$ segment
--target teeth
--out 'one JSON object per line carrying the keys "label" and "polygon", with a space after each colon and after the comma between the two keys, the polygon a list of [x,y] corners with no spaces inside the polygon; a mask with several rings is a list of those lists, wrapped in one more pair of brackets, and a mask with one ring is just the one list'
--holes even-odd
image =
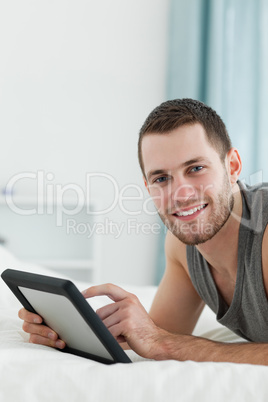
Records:
{"label": "teeth", "polygon": [[187,211],[183,211],[175,214],[178,216],[185,216],[183,217],[191,215],[200,210],[204,208],[205,208],[206,204],[204,204],[204,205],[196,207]]}

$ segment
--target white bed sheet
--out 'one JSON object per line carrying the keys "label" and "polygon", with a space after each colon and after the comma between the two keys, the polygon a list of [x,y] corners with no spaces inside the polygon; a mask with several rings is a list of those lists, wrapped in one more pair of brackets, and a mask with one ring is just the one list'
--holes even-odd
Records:
{"label": "white bed sheet", "polygon": [[[47,347],[30,344],[27,336],[21,329],[21,321],[17,316],[20,304],[1,279],[0,284],[0,401],[7,402],[21,401],[23,402],[62,401],[133,402],[144,401],[148,402],[155,401],[189,401],[193,402],[212,401],[267,401],[268,393],[268,367],[226,363],[205,363],[169,361],[151,361],[143,359],[131,351],[127,352],[134,364],[117,364],[108,366],[83,358],[64,353]],[[195,330],[195,335],[204,336],[215,340],[231,342],[242,340],[217,323],[213,313],[206,307]],[[57,276],[57,274],[38,266],[21,263],[0,245],[0,271],[9,268],[20,269]],[[137,294],[148,311],[156,290],[155,287],[128,287],[127,289]],[[102,297],[90,302],[94,309],[106,303],[107,299]],[[89,286],[89,283],[75,282],[80,290]]]}

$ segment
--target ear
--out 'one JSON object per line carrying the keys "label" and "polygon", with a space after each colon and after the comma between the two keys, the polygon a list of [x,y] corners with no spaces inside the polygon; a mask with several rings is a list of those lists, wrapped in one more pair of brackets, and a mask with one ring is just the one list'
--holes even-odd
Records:
{"label": "ear", "polygon": [[150,194],[150,192],[149,188],[148,183],[145,177],[143,175],[143,180],[146,188],[149,194]]}
{"label": "ear", "polygon": [[241,172],[242,168],[242,165],[241,158],[236,148],[231,148],[226,157],[226,164],[227,172],[228,172],[231,185],[234,185],[237,181]]}

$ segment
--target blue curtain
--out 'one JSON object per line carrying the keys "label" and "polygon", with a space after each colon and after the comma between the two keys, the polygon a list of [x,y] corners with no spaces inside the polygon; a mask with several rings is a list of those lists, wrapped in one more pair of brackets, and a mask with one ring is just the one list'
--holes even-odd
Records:
{"label": "blue curtain", "polygon": [[249,182],[255,180],[254,175],[261,169],[264,180],[268,181],[268,170],[266,164],[268,145],[268,115],[267,111],[268,103],[268,0],[171,0],[170,21],[170,39],[167,84],[167,98],[174,98],[191,97],[203,101],[215,109],[224,120],[234,145],[239,149],[242,157],[243,165],[242,178]]}
{"label": "blue curtain", "polygon": [[[268,169],[266,162],[268,155],[268,6],[268,0],[170,0],[169,45],[167,84],[167,99],[188,97],[201,100],[216,110],[223,119],[226,125],[234,146],[238,148],[242,158],[243,169],[240,178],[250,184],[262,181],[268,181]],[[163,230],[157,274],[157,282],[161,278],[164,265],[163,256],[164,252],[163,245],[164,232]]]}

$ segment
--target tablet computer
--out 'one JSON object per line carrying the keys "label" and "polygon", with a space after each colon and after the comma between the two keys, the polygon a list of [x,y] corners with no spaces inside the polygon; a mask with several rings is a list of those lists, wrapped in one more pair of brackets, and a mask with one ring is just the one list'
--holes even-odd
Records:
{"label": "tablet computer", "polygon": [[57,278],[11,269],[7,269],[1,274],[2,278],[22,304],[26,309],[39,315],[43,318],[45,324],[51,328],[58,334],[60,338],[66,342],[66,346],[62,351],[98,361],[102,363],[110,364],[119,362],[124,363],[130,363],[131,361],[119,344],[74,284],[69,280]]}

